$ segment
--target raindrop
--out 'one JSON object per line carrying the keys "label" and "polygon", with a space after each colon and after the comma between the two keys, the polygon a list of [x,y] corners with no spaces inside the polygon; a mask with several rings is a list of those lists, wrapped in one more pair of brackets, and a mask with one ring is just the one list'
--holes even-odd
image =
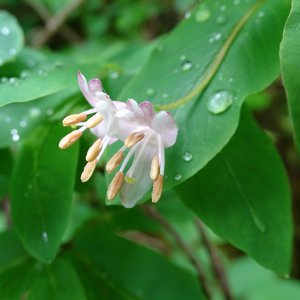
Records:
{"label": "raindrop", "polygon": [[221,5],[220,7],[220,11],[225,11],[227,9],[226,5]]}
{"label": "raindrop", "polygon": [[202,9],[197,12],[196,12],[195,16],[195,20],[198,22],[204,22],[209,19],[209,18],[211,14],[209,10],[205,8],[203,9]]}
{"label": "raindrop", "polygon": [[1,30],[1,34],[5,36],[9,35],[10,33],[10,29],[9,28],[5,26],[6,27],[2,27]]}
{"label": "raindrop", "polygon": [[183,71],[187,71],[191,69],[193,65],[191,61],[185,60],[183,63],[182,61],[181,68]]}
{"label": "raindrop", "polygon": [[44,77],[48,76],[48,73],[45,71],[41,69],[40,68],[37,72],[39,76],[43,76]]}
{"label": "raindrop", "polygon": [[149,88],[146,93],[147,96],[153,96],[157,93],[156,92],[153,88]]}
{"label": "raindrop", "polygon": [[48,243],[48,236],[47,232],[43,232],[42,235],[42,237],[45,243]]}
{"label": "raindrop", "polygon": [[261,18],[265,16],[265,12],[261,11],[258,13],[258,17]]}
{"label": "raindrop", "polygon": [[186,60],[186,55],[181,55],[180,58],[181,62],[182,61]]}
{"label": "raindrop", "polygon": [[14,135],[18,133],[17,129],[13,128],[12,130],[11,128],[11,134]]}
{"label": "raindrop", "polygon": [[240,0],[234,0],[233,3],[235,5],[239,5],[240,4]]}
{"label": "raindrop", "polygon": [[225,16],[224,16],[221,15],[217,17],[216,22],[219,24],[224,24],[227,20]]}
{"label": "raindrop", "polygon": [[20,77],[20,78],[24,79],[28,78],[30,74],[29,73],[29,72],[25,70],[21,72]]}
{"label": "raindrop", "polygon": [[180,173],[175,173],[174,178],[172,178],[176,181],[180,181],[182,178],[182,174]]}
{"label": "raindrop", "polygon": [[30,109],[29,114],[30,117],[33,118],[39,117],[41,115],[41,111],[38,107],[34,107]]}
{"label": "raindrop", "polygon": [[169,98],[170,95],[167,93],[163,93],[162,96],[162,98],[167,99],[165,98]]}
{"label": "raindrop", "polygon": [[186,12],[184,16],[185,19],[189,19],[191,16],[191,12]]}
{"label": "raindrop", "polygon": [[26,120],[22,120],[23,121],[20,121],[19,125],[21,126],[19,127],[25,128],[27,125],[27,121]]}
{"label": "raindrop", "polygon": [[190,162],[193,158],[193,154],[190,152],[185,152],[183,155],[183,160],[187,162]]}
{"label": "raindrop", "polygon": [[209,39],[209,42],[212,43],[221,39],[222,35],[221,33],[215,32],[213,33],[212,33]]}
{"label": "raindrop", "polygon": [[215,114],[219,114],[227,110],[233,102],[233,95],[231,92],[224,90],[225,91],[220,91],[212,95],[207,104],[207,108],[211,113]]}
{"label": "raindrop", "polygon": [[12,77],[8,79],[8,82],[13,85],[17,85],[17,79],[14,77]]}
{"label": "raindrop", "polygon": [[17,52],[15,48],[10,48],[9,50],[9,54],[12,56],[16,55],[16,51]]}
{"label": "raindrop", "polygon": [[20,140],[20,137],[18,133],[17,129],[12,129],[11,131],[12,141],[16,142]]}
{"label": "raindrop", "polygon": [[5,116],[4,118],[4,122],[7,123],[9,123],[11,121],[11,117],[9,116]]}
{"label": "raindrop", "polygon": [[120,72],[114,71],[110,73],[109,76],[111,79],[115,79],[119,78],[120,74],[118,73]]}
{"label": "raindrop", "polygon": [[47,108],[46,115],[48,116],[52,116],[54,112],[55,111],[51,108],[49,108],[48,110]]}
{"label": "raindrop", "polygon": [[230,83],[234,82],[234,78],[230,77],[228,80],[229,84]]}

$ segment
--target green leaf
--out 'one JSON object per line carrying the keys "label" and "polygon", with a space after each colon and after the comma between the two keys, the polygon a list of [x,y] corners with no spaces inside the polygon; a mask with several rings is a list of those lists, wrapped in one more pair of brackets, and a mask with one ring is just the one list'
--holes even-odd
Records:
{"label": "green leaf", "polygon": [[60,126],[50,126],[46,128],[41,128],[32,136],[32,140],[26,142],[23,146],[19,154],[13,174],[11,189],[12,213],[15,228],[27,251],[32,255],[41,261],[49,263],[53,260],[59,247],[63,235],[68,224],[71,209],[73,189],[75,182],[76,165],[78,150],[77,144],[66,151],[59,150],[58,145],[59,140],[68,132]]}
{"label": "green leaf", "polygon": [[[183,21],[173,32],[160,43],[139,75],[125,87],[119,98],[125,99],[134,98],[139,101],[150,100],[157,104],[159,109],[169,109],[178,108],[174,112],[175,118],[179,128],[179,134],[177,142],[174,147],[167,149],[166,186],[172,186],[191,176],[206,165],[224,146],[230,139],[237,128],[241,105],[247,96],[268,86],[279,75],[279,65],[278,52],[284,23],[288,13],[289,1],[277,0],[264,1],[260,0],[241,1],[237,2],[229,1],[225,4],[212,0],[208,0],[198,6],[188,19]],[[207,106],[213,98],[217,96],[218,92],[222,92],[224,102],[234,102],[222,113],[214,114],[209,111]]]}
{"label": "green leaf", "polygon": [[[263,134],[249,117],[243,115],[239,128],[230,142],[206,167],[185,183],[177,188],[184,202],[212,229],[219,235],[247,253],[255,259],[262,265],[284,275],[289,272],[291,256],[292,234],[291,207],[291,198],[288,180],[281,160],[268,137]],[[190,194],[191,190],[196,192]]]}
{"label": "green leaf", "polygon": [[78,274],[87,284],[87,288],[92,295],[90,299],[99,299],[103,289],[95,290],[95,283],[106,286],[105,293],[109,293],[105,298],[156,300],[164,299],[187,299],[191,300],[196,299],[205,299],[199,288],[197,279],[187,272],[177,267],[155,252],[116,236],[109,229],[102,226],[97,225],[84,230],[75,240],[74,250],[72,250],[73,258],[78,269]]}
{"label": "green leaf", "polygon": [[0,11],[0,66],[9,61],[14,59],[18,54],[23,46],[24,38],[22,30],[17,21],[12,15],[5,11]]}
{"label": "green leaf", "polygon": [[300,29],[300,3],[296,0],[292,0],[292,9],[284,29],[283,37],[280,54],[281,60],[281,65],[284,85],[288,99],[290,113],[294,129],[294,133],[296,144],[300,151],[300,97],[299,99],[300,91],[300,76],[299,72],[300,68],[300,62],[299,58],[300,48],[300,37],[299,33]]}
{"label": "green leaf", "polygon": [[39,299],[48,300],[64,300],[68,299],[77,300],[83,300],[87,299],[82,285],[74,268],[69,262],[59,257],[53,264],[48,266],[44,265],[39,275],[30,290],[28,300],[41,300]]}
{"label": "green leaf", "polygon": [[1,202],[1,198],[4,196],[8,189],[8,185],[9,179],[11,172],[13,162],[12,161],[12,157],[10,152],[9,149],[1,149],[0,152],[0,166],[1,164],[0,173],[0,200]]}

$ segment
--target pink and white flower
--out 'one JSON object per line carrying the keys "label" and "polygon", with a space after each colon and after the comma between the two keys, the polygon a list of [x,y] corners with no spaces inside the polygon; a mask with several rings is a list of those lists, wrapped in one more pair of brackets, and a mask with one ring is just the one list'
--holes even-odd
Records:
{"label": "pink and white flower", "polygon": [[[98,138],[90,148],[87,153],[86,157],[87,163],[80,178],[84,183],[92,176],[97,164],[107,147],[111,144],[119,140],[125,143],[113,156],[108,162],[106,166],[106,171],[111,174],[120,166],[108,188],[107,195],[107,199],[114,199],[119,192],[122,203],[125,207],[133,207],[147,192],[153,184],[152,198],[152,202],[157,202],[161,196],[163,184],[163,180],[165,168],[165,149],[175,144],[177,136],[178,129],[172,115],[165,111],[155,112],[151,103],[146,101],[139,104],[133,99],[129,99],[126,103],[118,101],[112,101],[108,95],[103,92],[102,85],[99,79],[92,79],[88,82],[80,72],[78,74],[78,83],[83,94],[93,108],[78,114],[73,115],[66,117],[63,121],[64,126],[76,125],[80,128],[75,130],[66,136],[60,141],[59,146],[62,150],[68,147],[78,140],[86,129],[90,129]],[[92,114],[94,115],[87,120],[87,116]]]}

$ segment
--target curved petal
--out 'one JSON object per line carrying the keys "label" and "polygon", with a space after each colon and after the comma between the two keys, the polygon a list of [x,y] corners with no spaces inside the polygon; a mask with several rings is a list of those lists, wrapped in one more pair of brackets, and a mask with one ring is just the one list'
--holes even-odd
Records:
{"label": "curved petal", "polygon": [[136,117],[140,122],[144,122],[144,116],[143,112],[136,101],[133,99],[128,99],[126,103],[126,108],[131,111],[133,112]]}
{"label": "curved petal", "polygon": [[155,112],[152,103],[148,101],[145,101],[141,103],[140,102],[139,106],[141,109],[144,115],[145,123],[149,125],[151,125],[153,119],[155,115]]}
{"label": "curved petal", "polygon": [[131,175],[130,177],[133,178],[133,182],[129,183],[125,180],[121,189],[120,194],[122,204],[127,208],[130,208],[136,205],[136,204],[150,189],[152,185],[152,181],[150,177],[150,173],[151,163],[153,157],[156,152],[156,148],[151,146],[143,147],[146,144],[142,143],[137,149],[135,153],[134,160],[132,166],[127,173]]}
{"label": "curved petal", "polygon": [[153,119],[152,123],[152,127],[157,133],[161,135],[164,147],[171,147],[175,143],[177,138],[178,128],[171,114],[165,111],[161,111],[157,113]]}

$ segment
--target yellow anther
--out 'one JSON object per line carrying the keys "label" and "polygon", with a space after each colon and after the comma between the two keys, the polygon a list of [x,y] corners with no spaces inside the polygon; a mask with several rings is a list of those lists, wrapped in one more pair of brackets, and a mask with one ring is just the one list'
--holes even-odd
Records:
{"label": "yellow anther", "polygon": [[159,175],[156,181],[153,182],[152,200],[153,203],[157,203],[159,200],[161,196],[163,188],[163,176],[161,175]]}
{"label": "yellow anther", "polygon": [[89,162],[91,162],[95,160],[100,153],[102,146],[102,141],[100,137],[99,139],[97,139],[89,149],[86,155],[86,160]]}
{"label": "yellow anther", "polygon": [[124,175],[121,171],[117,172],[115,176],[109,186],[107,192],[107,196],[108,200],[113,200],[116,196],[120,190],[122,186],[124,179]]}
{"label": "yellow anther", "polygon": [[84,168],[84,169],[81,175],[81,181],[83,182],[87,182],[89,180],[93,173],[95,169],[97,164],[97,160],[95,159],[94,161],[90,162],[88,162]]}
{"label": "yellow anther", "polygon": [[158,155],[155,155],[152,160],[151,165],[150,174],[150,178],[154,181],[156,181],[159,175],[160,169],[159,163],[159,159]]}
{"label": "yellow anther", "polygon": [[106,170],[109,174],[113,172],[118,165],[120,164],[124,157],[124,155],[123,151],[118,151],[118,152],[114,154],[114,155],[108,162],[106,166]]}
{"label": "yellow anther", "polygon": [[70,146],[74,143],[82,136],[82,132],[78,130],[75,130],[73,131],[64,137],[63,137],[59,143],[59,148],[64,149],[68,148]]}
{"label": "yellow anther", "polygon": [[62,123],[63,123],[63,126],[69,126],[74,125],[85,120],[86,120],[87,116],[84,114],[72,114],[74,115],[70,115],[65,118],[64,119]]}
{"label": "yellow anther", "polygon": [[104,119],[102,115],[98,114],[95,114],[95,115],[91,117],[91,118],[87,120],[86,124],[87,128],[93,128],[100,124]]}
{"label": "yellow anther", "polygon": [[133,134],[131,134],[125,139],[124,144],[125,146],[129,148],[131,147],[143,139],[145,135],[143,134],[131,133]]}

